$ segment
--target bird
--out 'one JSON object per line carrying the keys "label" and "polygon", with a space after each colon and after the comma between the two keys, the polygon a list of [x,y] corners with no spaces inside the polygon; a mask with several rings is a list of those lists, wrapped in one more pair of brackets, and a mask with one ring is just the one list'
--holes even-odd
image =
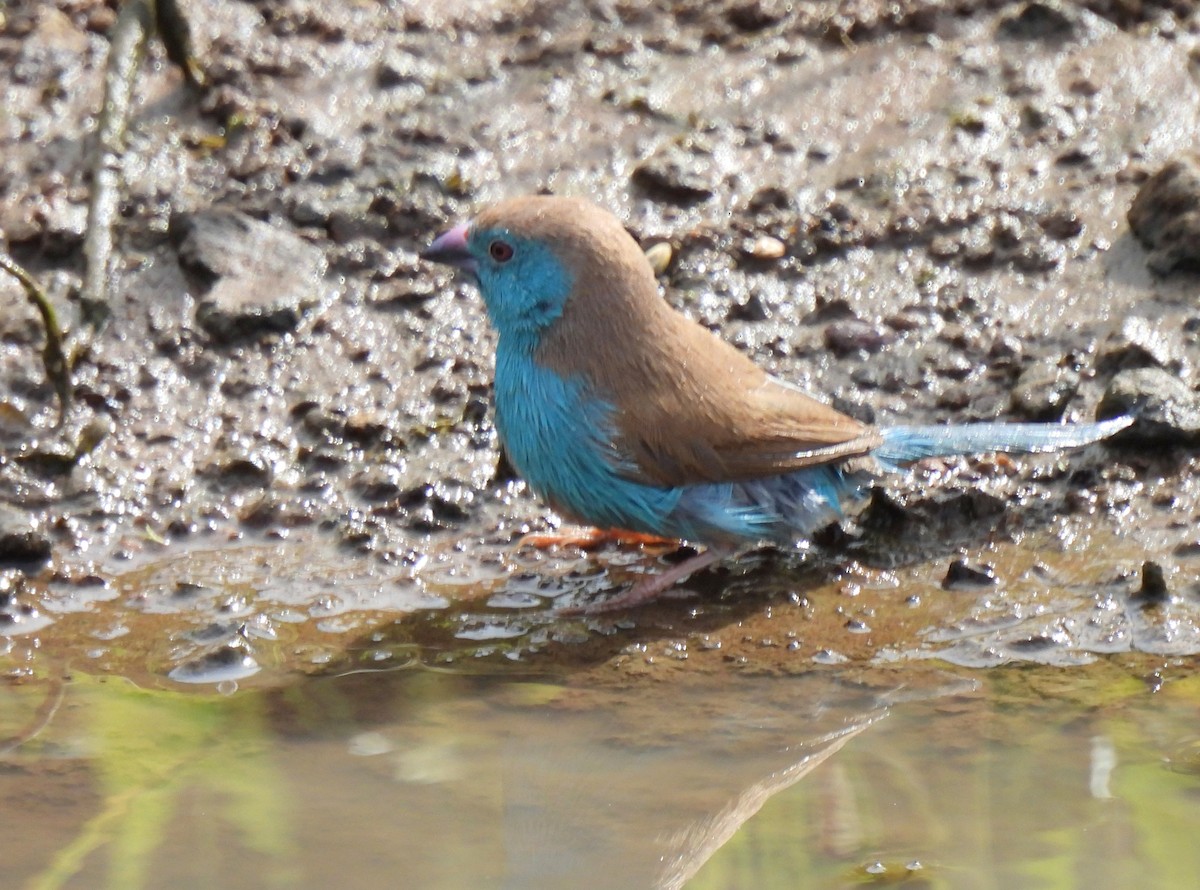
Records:
{"label": "bird", "polygon": [[852,418],[800,388],[768,373],[740,350],[671,306],[659,291],[657,279],[641,248],[614,215],[584,198],[536,195],[501,200],[435,238],[420,257],[461,270],[476,284],[495,332],[494,424],[510,464],[540,498],[569,522],[693,543],[705,547],[694,556],[580,611],[597,612],[638,606],[656,598],[689,575],[750,545],[801,545],[818,529],[840,520],[847,505],[862,500],[874,479],[927,458],[994,452],[1046,452],[1086,445],[1112,435],[1133,421],[1126,417],[1079,424],[985,422],[964,424],[875,426]]}

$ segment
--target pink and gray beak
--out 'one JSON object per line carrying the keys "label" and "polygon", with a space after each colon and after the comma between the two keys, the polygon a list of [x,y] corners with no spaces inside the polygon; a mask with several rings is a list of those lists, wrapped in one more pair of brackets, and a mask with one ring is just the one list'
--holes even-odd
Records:
{"label": "pink and gray beak", "polygon": [[469,224],[464,223],[454,227],[436,238],[430,246],[420,254],[421,258],[430,261],[447,264],[464,270],[474,276],[477,272],[477,264],[468,247]]}

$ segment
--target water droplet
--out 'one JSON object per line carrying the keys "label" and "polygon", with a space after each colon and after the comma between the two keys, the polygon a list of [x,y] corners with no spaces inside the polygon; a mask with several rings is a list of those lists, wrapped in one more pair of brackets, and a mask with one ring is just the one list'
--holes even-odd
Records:
{"label": "water droplet", "polygon": [[515,638],[527,633],[528,629],[519,625],[512,625],[505,623],[482,622],[473,626],[461,628],[455,635],[458,639],[477,641]]}
{"label": "water droplet", "polygon": [[821,649],[813,655],[812,660],[817,663],[833,665],[846,663],[849,659],[844,655],[833,650],[827,649]]}
{"label": "water droplet", "polygon": [[395,747],[391,741],[381,733],[370,731],[357,734],[349,739],[347,749],[352,756],[360,756],[365,757],[382,755],[393,751]]}
{"label": "water droplet", "polygon": [[188,683],[214,683],[219,684],[223,681],[232,681],[242,679],[255,674],[261,669],[254,657],[242,647],[235,644],[229,644],[179,665],[169,672],[168,676],[177,682]]}

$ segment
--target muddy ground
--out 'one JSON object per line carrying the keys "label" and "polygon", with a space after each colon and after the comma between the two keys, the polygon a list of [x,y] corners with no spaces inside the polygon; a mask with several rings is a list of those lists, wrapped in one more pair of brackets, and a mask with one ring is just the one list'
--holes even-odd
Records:
{"label": "muddy ground", "polygon": [[[35,672],[48,651],[84,653],[96,670],[182,679],[241,679],[267,668],[311,671],[342,658],[445,660],[470,655],[651,673],[684,668],[806,670],[823,663],[939,657],[972,665],[1027,659],[1070,664],[1106,652],[1148,652],[1139,672],[1200,651],[1200,489],[1196,477],[1199,282],[1188,247],[1186,166],[1177,191],[1149,201],[1169,216],[1154,253],[1132,234],[1126,212],[1149,177],[1200,139],[1200,18],[1190,3],[827,2],[542,2],[346,3],[183,0],[208,89],[192,90],[155,43],[143,65],[126,157],[111,320],[76,366],[77,403],[63,434],[53,430],[57,404],[39,361],[41,326],[14,283],[0,281],[0,521],[11,674]],[[824,533],[808,555],[762,552],[693,580],[692,593],[631,615],[563,622],[545,607],[599,592],[671,556],[655,552],[524,553],[511,543],[557,521],[501,466],[489,406],[493,338],[473,290],[415,257],[436,233],[496,199],[537,191],[586,196],[616,212],[644,245],[670,244],[665,297],[770,368],[863,420],[1091,419],[1104,398],[1149,414],[1130,437],[1068,456],[928,466],[874,502],[862,522]],[[114,3],[42,0],[1,6],[5,108],[0,116],[0,227],[5,248],[47,284],[67,319],[76,315],[92,144]],[[112,430],[76,463],[53,456],[83,428]]]}

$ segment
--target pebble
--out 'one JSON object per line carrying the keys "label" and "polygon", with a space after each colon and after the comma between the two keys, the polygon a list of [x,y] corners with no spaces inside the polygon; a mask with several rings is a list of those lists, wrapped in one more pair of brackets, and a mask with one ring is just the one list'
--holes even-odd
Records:
{"label": "pebble", "polygon": [[1158,368],[1141,368],[1120,372],[1112,379],[1097,408],[1097,418],[1102,419],[1123,415],[1136,417],[1133,425],[1117,434],[1114,438],[1124,442],[1163,445],[1200,443],[1200,396],[1178,377]]}
{"label": "pebble", "polygon": [[843,319],[829,324],[824,331],[824,344],[837,355],[844,355],[861,350],[870,353],[878,352],[894,340],[894,335],[880,326],[856,319]]}
{"label": "pebble", "polygon": [[997,26],[998,37],[1014,40],[1034,40],[1046,42],[1062,42],[1075,41],[1088,36],[1090,30],[1095,30],[1100,21],[1093,15],[1066,3],[1050,2],[1046,0],[1033,0],[1024,5],[1018,12],[1005,16]]}
{"label": "pebble", "polygon": [[1011,405],[1016,414],[1026,419],[1043,422],[1061,420],[1066,407],[1077,392],[1080,384],[1080,375],[1073,369],[1049,359],[1043,359],[1027,367],[1020,375],[1011,393]]}
{"label": "pebble", "polygon": [[1109,372],[1133,368],[1156,367],[1178,373],[1182,369],[1181,344],[1165,332],[1157,325],[1144,318],[1130,317],[1125,319],[1119,331],[1115,332],[1101,348],[1097,363],[1099,370]]}
{"label": "pebble", "polygon": [[326,294],[324,253],[290,231],[233,211],[214,210],[191,214],[182,214],[171,219],[170,234],[177,248],[179,262],[197,290],[196,321],[214,340],[222,343],[261,338],[270,334],[294,331],[304,317],[321,304]]}
{"label": "pebble", "polygon": [[35,527],[33,520],[28,514],[0,502],[0,564],[25,566],[42,564],[49,560],[52,552],[51,541],[45,533]]}
{"label": "pebble", "polygon": [[648,247],[645,251],[646,257],[656,275],[661,275],[666,272],[673,257],[673,251],[671,245],[665,242],[659,242]]}
{"label": "pebble", "polygon": [[750,242],[745,249],[746,254],[755,259],[762,260],[778,260],[786,255],[786,246],[783,241],[768,235],[762,235]]}
{"label": "pebble", "polygon": [[951,563],[942,582],[943,589],[950,590],[959,590],[993,586],[997,583],[997,576],[993,567],[986,564],[972,564],[959,558]]}
{"label": "pebble", "polygon": [[658,149],[636,167],[632,175],[633,182],[655,199],[672,204],[687,206],[702,202],[712,197],[715,193],[710,159],[680,145],[669,144]]}
{"label": "pebble", "polygon": [[1127,217],[1132,231],[1148,250],[1147,263],[1154,272],[1163,275],[1180,270],[1200,271],[1200,154],[1183,154],[1173,159],[1144,183],[1131,205]]}

